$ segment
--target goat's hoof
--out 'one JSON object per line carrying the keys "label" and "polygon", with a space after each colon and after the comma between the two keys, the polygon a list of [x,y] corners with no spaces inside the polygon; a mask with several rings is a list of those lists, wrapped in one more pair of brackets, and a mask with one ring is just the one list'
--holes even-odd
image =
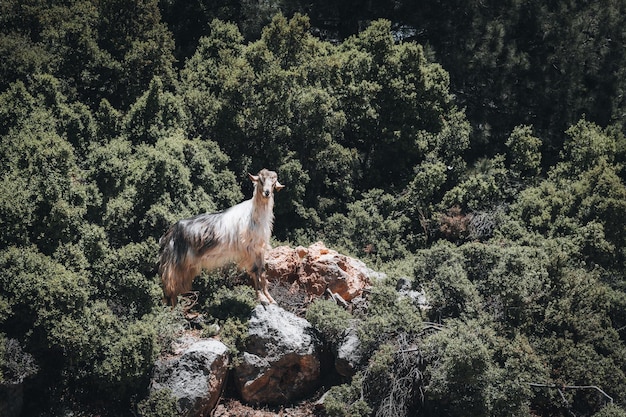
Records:
{"label": "goat's hoof", "polygon": [[258,296],[258,301],[265,307],[272,303],[271,302],[266,296],[261,293],[259,293]]}

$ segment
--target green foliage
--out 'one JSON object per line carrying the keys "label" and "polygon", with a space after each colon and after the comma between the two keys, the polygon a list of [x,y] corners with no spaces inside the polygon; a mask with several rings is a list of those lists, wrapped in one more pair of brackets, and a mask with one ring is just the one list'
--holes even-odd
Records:
{"label": "green foliage", "polygon": [[580,256],[586,259],[591,259],[605,267],[610,267],[620,264],[624,259],[624,253],[619,248],[623,247],[624,214],[626,207],[623,203],[626,193],[626,186],[619,176],[620,166],[612,163],[614,143],[612,139],[598,131],[597,127],[581,121],[572,131],[573,141],[567,148],[573,163],[568,158],[555,166],[551,171],[548,179],[521,192],[513,208],[515,215],[522,219],[530,229],[552,236],[575,236],[574,241],[578,244]]}
{"label": "green foliage", "polygon": [[463,315],[473,316],[479,312],[480,297],[475,284],[469,278],[464,266],[463,257],[449,244],[443,243],[434,246],[430,249],[419,251],[416,257],[414,274],[415,278],[414,285],[421,287],[428,297],[431,309],[428,313],[431,319],[438,321],[443,318],[449,317],[454,318]]}
{"label": "green foliage", "polygon": [[[69,4],[59,4],[52,7],[42,3],[34,3],[22,8],[18,2],[10,2],[4,7],[3,19],[11,23],[3,26],[1,48],[7,52],[7,63],[3,65],[2,88],[18,79],[23,79],[33,73],[49,73],[64,81],[67,91],[87,103],[98,103],[103,97],[116,105],[127,106],[136,98],[155,75],[173,81],[173,39],[162,22],[156,1],[139,1],[123,2],[111,0],[103,2],[80,1]],[[26,51],[14,49],[11,46],[27,47]]]}
{"label": "green foliage", "polygon": [[359,317],[362,321],[358,324],[357,332],[361,345],[361,350],[369,356],[382,344],[386,342],[389,337],[399,332],[411,334],[420,332],[422,328],[422,318],[420,310],[408,299],[403,297],[398,297],[397,291],[392,287],[386,284],[380,284],[373,287],[370,295],[367,312],[364,317]]}
{"label": "green foliage", "polygon": [[500,155],[491,159],[478,161],[475,166],[474,170],[469,172],[467,176],[454,187],[445,194],[441,203],[444,208],[459,206],[464,209],[470,211],[477,211],[496,206],[507,199],[507,195],[510,190],[508,183],[508,172],[504,165],[504,158]]}
{"label": "green foliage", "polygon": [[344,309],[331,300],[316,299],[307,309],[305,318],[312,324],[315,329],[319,331],[327,342],[336,347],[342,340],[344,331],[349,327],[351,315]]}
{"label": "green foliage", "polygon": [[341,247],[346,248],[349,252],[361,257],[371,255],[383,260],[398,258],[407,253],[407,249],[408,219],[399,210],[397,201],[393,196],[378,189],[372,189],[359,200],[348,205],[348,211],[347,215],[337,214],[330,217],[325,225],[326,231],[326,240]]}
{"label": "green foliage", "polygon": [[21,383],[24,379],[38,373],[38,367],[32,355],[24,351],[19,342],[15,339],[6,338],[5,334],[0,334],[0,384],[10,384]]}
{"label": "green foliage", "polygon": [[92,282],[99,297],[109,300],[110,305],[120,314],[139,317],[150,312],[154,305],[154,301],[161,297],[161,289],[154,280],[145,279],[153,272],[158,247],[155,241],[147,240],[141,243],[132,243],[118,249],[104,248],[106,254],[101,258],[92,260],[93,269]]}
{"label": "green foliage", "polygon": [[350,384],[344,384],[332,387],[328,392],[324,401],[325,414],[330,417],[363,417],[368,416],[372,413],[372,409],[363,398],[362,391],[363,380],[361,375],[357,374],[353,378]]}
{"label": "green foliage", "polygon": [[234,175],[224,167],[229,159],[214,142],[186,139],[182,131],[177,130],[158,140],[154,145],[140,144],[134,150],[130,142],[114,140],[104,148],[94,149],[92,156],[94,162],[102,164],[100,169],[94,171],[94,180],[103,184],[106,189],[112,188],[102,212],[102,223],[115,247],[132,242],[138,242],[150,238],[158,239],[167,228],[178,219],[206,211],[216,211],[239,202],[241,194],[235,185]]}
{"label": "green foliage", "polygon": [[[486,5],[480,2],[458,3],[442,14],[440,2],[338,2],[215,2],[84,0],[54,4],[8,0],[0,5],[0,326],[0,379],[14,381],[31,374],[32,382],[28,415],[59,414],[66,405],[84,414],[83,406],[103,415],[125,415],[145,390],[155,356],[168,351],[184,323],[180,310],[162,309],[156,271],[157,241],[170,224],[183,217],[224,209],[251,195],[246,173],[265,167],[276,170],[286,189],[276,196],[275,238],[303,245],[315,239],[365,259],[393,276],[410,276],[430,305],[419,308],[409,295],[395,291],[391,281],[376,284],[351,314],[327,301],[313,302],[306,316],[331,344],[337,344],[348,324],[357,328],[363,360],[354,379],[330,390],[326,410],[328,415],[567,415],[619,415],[623,411],[587,391],[532,390],[528,383],[599,385],[623,405],[626,388],[625,306],[626,216],[624,105],[623,1],[535,4],[514,0]],[[256,303],[251,287],[234,282],[235,271],[223,271],[197,278],[198,306],[210,324],[203,332],[214,335],[216,327],[236,356],[246,342],[246,320]],[[147,415],[175,415],[170,395],[162,391],[142,401],[138,412]],[[113,398],[105,411],[92,398]]]}
{"label": "green foliage", "polygon": [[[83,178],[74,150],[67,137],[68,129],[55,113],[63,110],[64,103],[49,103],[41,96],[33,97],[20,81],[0,95],[0,102],[7,103],[2,105],[3,132],[0,149],[2,202],[0,206],[2,213],[0,223],[6,231],[1,238],[2,246],[36,244],[44,253],[51,254],[60,244],[72,242],[79,233],[80,226],[88,208],[97,202],[97,193]],[[48,76],[47,81],[54,83]]]}
{"label": "green foliage", "polygon": [[[379,21],[358,36],[335,48],[310,36],[308,18],[298,14],[289,20],[278,14],[265,29],[259,41],[246,45],[234,26],[218,21],[212,21],[210,35],[200,40],[199,46],[182,71],[181,91],[191,117],[190,130],[216,139],[223,150],[233,158],[231,166],[253,171],[261,166],[289,167],[297,183],[283,183],[303,190],[291,193],[284,214],[291,225],[304,222],[307,228],[320,227],[320,222],[338,212],[344,212],[360,191],[367,191],[373,188],[401,188],[405,186],[417,164],[424,160],[427,153],[439,154],[443,160],[461,167],[460,156],[469,144],[469,127],[462,112],[455,108],[448,92],[448,78],[441,67],[426,60],[421,47],[413,44],[395,45],[389,31],[389,22]],[[282,238],[290,238],[289,229],[278,223],[277,234]],[[393,130],[382,126],[396,126]]]}
{"label": "green foliage", "polygon": [[[512,341],[505,341],[497,337],[487,322],[475,321],[465,322],[451,321],[445,329],[427,338],[424,347],[424,356],[427,363],[425,371],[425,408],[428,415],[474,415],[479,416],[496,415],[527,415],[532,394],[525,378],[540,378],[542,373],[541,362],[527,342],[519,338]],[[507,348],[501,350],[501,343]]]}
{"label": "green foliage", "polygon": [[595,165],[601,162],[613,162],[616,151],[616,146],[615,139],[605,133],[599,126],[582,119],[566,131],[570,139],[565,143],[560,157],[573,173],[580,173],[590,169]]}
{"label": "green foliage", "polygon": [[528,180],[537,177],[540,172],[541,166],[541,154],[540,152],[541,140],[533,135],[531,126],[519,126],[515,127],[505,144],[508,149],[508,156],[511,172],[522,180]]}
{"label": "green foliage", "polygon": [[175,417],[180,415],[177,406],[177,401],[172,396],[171,390],[167,389],[161,389],[163,390],[151,391],[148,397],[141,401],[137,406],[139,415],[143,417]]}
{"label": "green foliage", "polygon": [[612,404],[611,404],[604,407],[598,412],[594,414],[593,413],[593,417],[621,417],[626,416],[626,410],[616,405]]}
{"label": "green foliage", "polygon": [[63,348],[63,342],[57,346],[52,337],[53,333],[63,333],[59,330],[64,326],[63,320],[78,319],[81,311],[86,304],[90,293],[88,284],[85,278],[69,270],[39,252],[34,248],[19,248],[13,247],[1,252],[0,263],[2,270],[1,280],[3,297],[9,302],[10,315],[7,320],[11,329],[23,333],[32,329],[38,330],[30,335],[38,343],[49,344],[58,348]]}
{"label": "green foliage", "polygon": [[[240,352],[243,352],[248,338],[248,329],[247,324],[252,312],[258,303],[254,289],[248,285],[233,285],[231,276],[225,273],[214,273],[209,276],[205,274],[194,282],[194,290],[199,288],[202,295],[207,300],[200,299],[201,310],[206,314],[205,320],[217,324],[220,328],[220,340],[228,346],[233,358],[233,363],[238,361]],[[213,336],[215,332],[215,326],[207,325],[204,329],[205,336]],[[236,272],[231,269],[231,273]]]}
{"label": "green foliage", "polygon": [[422,405],[423,385],[422,374],[423,364],[420,350],[415,348],[414,341],[400,335],[393,343],[383,344],[373,355],[364,374],[364,393],[371,407],[376,410],[375,416],[396,415],[407,415]]}
{"label": "green foliage", "polygon": [[185,129],[186,116],[182,107],[182,101],[171,93],[164,91],[163,84],[160,78],[156,77],[151,81],[147,91],[132,105],[127,115],[125,122],[125,130],[128,134],[129,138],[133,144],[155,144],[161,137],[166,136],[173,130],[180,129]]}
{"label": "green foliage", "polygon": [[469,278],[475,285],[482,298],[482,309],[487,311],[496,319],[518,328],[525,325],[532,325],[536,312],[531,307],[545,298],[550,285],[548,277],[548,261],[541,251],[532,248],[514,245],[509,247],[481,244],[468,244],[460,248],[463,258],[464,268]]}

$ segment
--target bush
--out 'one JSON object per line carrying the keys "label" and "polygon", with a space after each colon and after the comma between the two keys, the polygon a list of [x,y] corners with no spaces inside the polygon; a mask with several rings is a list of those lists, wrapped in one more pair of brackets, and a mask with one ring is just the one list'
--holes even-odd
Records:
{"label": "bush", "polygon": [[532,394],[527,381],[536,379],[543,380],[548,376],[543,363],[545,359],[536,354],[526,339],[519,336],[512,339],[506,339],[498,335],[491,321],[485,317],[475,320],[450,320],[441,331],[426,338],[422,348],[425,364],[424,408],[426,415],[469,416],[524,416],[529,414]]}
{"label": "bush", "polygon": [[52,335],[58,331],[69,320],[79,320],[90,295],[90,286],[85,278],[57,263],[51,258],[41,254],[34,247],[14,248],[0,252],[0,282],[1,294],[8,303],[11,312],[5,323],[5,329],[12,334],[27,336],[28,343],[32,349],[50,348],[63,349],[64,342],[60,340],[53,341]]}
{"label": "bush", "polygon": [[101,336],[107,343],[99,346],[102,357],[95,360],[92,376],[95,386],[95,392],[101,392],[109,395],[116,401],[125,402],[147,385],[149,380],[149,374],[160,349],[157,343],[157,337],[156,328],[152,322],[139,320],[129,323],[114,323],[112,328]]}
{"label": "bush", "polygon": [[415,334],[422,331],[422,320],[421,311],[407,297],[400,297],[394,287],[384,284],[374,285],[370,293],[366,312],[358,315],[359,320],[357,332],[364,353],[369,356],[382,344],[388,341],[391,336],[401,333]]}
{"label": "bush", "polygon": [[[239,352],[243,352],[248,335],[248,329],[247,324],[252,312],[257,305],[255,290],[248,285],[236,285],[227,277],[223,276],[219,277],[219,271],[206,278],[206,274],[197,284],[211,284],[204,289],[209,293],[202,295],[207,297],[206,302],[201,306],[201,310],[206,313],[205,321],[213,321],[221,326],[220,335],[222,341],[230,350],[234,359],[233,364],[237,361]],[[214,326],[207,326],[204,331],[204,336],[214,336]]]}
{"label": "bush", "polygon": [[137,407],[139,416],[144,417],[176,417],[180,416],[177,406],[177,400],[172,395],[171,390],[167,389],[158,390],[150,392],[149,396],[140,402]]}
{"label": "bush", "polygon": [[33,356],[23,350],[19,342],[15,339],[6,338],[4,335],[0,334],[0,384],[7,383],[20,383],[26,378],[38,372],[38,367]]}
{"label": "bush", "polygon": [[593,413],[593,417],[626,417],[626,410],[625,410],[617,405],[611,403],[611,404],[605,406],[601,410],[594,414]]}
{"label": "bush", "polygon": [[333,346],[337,346],[342,340],[344,331],[349,327],[352,315],[344,309],[336,304],[333,300],[316,299],[307,309],[305,318],[312,324],[314,328],[320,332],[325,340]]}
{"label": "bush", "polygon": [[363,398],[362,375],[358,374],[353,377],[352,383],[334,386],[328,391],[324,399],[324,406],[325,414],[329,417],[366,417],[371,415],[372,409]]}
{"label": "bush", "polygon": [[475,317],[480,309],[481,298],[474,283],[470,281],[464,264],[464,259],[456,248],[448,243],[440,243],[427,250],[419,251],[415,259],[414,285],[422,288],[432,308],[427,312],[430,320],[438,322],[447,318],[455,318],[463,316]]}
{"label": "bush", "polygon": [[364,379],[363,383],[365,397],[372,408],[376,410],[376,417],[397,416],[406,416],[421,406],[423,393],[423,381],[422,374],[423,366],[421,350],[416,347],[417,339],[409,337],[405,334],[399,334],[394,341],[383,345],[377,350],[371,358],[367,368],[364,372]]}

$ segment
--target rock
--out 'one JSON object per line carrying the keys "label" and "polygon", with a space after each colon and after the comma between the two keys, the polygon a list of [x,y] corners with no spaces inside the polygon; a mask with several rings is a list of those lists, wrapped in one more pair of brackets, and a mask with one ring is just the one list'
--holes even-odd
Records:
{"label": "rock", "polygon": [[400,277],[402,278],[399,278],[396,284],[396,290],[400,292],[403,291],[407,291],[411,290],[412,284],[411,280],[409,278],[405,277]]}
{"label": "rock", "polygon": [[426,297],[425,293],[422,291],[413,290],[411,281],[405,277],[399,279],[396,285],[396,289],[398,292],[399,296],[409,298],[413,304],[423,310],[427,310],[431,308]]}
{"label": "rock", "polygon": [[343,340],[337,348],[335,354],[335,369],[341,376],[348,377],[352,377],[356,372],[356,368],[362,359],[360,351],[360,341],[357,335],[356,329],[350,326],[344,333]]}
{"label": "rock", "polygon": [[156,362],[151,385],[151,390],[156,391],[164,389],[170,389],[173,397],[177,399],[177,405],[181,416],[192,417],[209,415],[216,405],[221,394],[228,370],[229,356],[229,350],[223,343],[214,339],[187,338],[179,342],[179,347],[175,357],[160,360]]}
{"label": "rock", "polygon": [[280,281],[292,283],[296,283],[312,295],[320,296],[328,289],[333,293],[337,294],[344,300],[348,302],[360,295],[366,289],[370,288],[372,280],[379,279],[385,275],[376,272],[367,267],[362,261],[346,256],[325,247],[323,243],[318,242],[306,248],[299,246],[294,249],[286,246],[277,247],[270,251],[266,258],[267,278],[273,281]]}
{"label": "rock", "polygon": [[249,336],[246,350],[243,355],[242,362],[234,368],[235,381],[241,397],[246,403],[277,405],[285,404],[308,393],[317,386],[320,378],[319,342],[311,325],[307,321],[292,314],[275,305],[261,306],[256,307],[249,322]]}

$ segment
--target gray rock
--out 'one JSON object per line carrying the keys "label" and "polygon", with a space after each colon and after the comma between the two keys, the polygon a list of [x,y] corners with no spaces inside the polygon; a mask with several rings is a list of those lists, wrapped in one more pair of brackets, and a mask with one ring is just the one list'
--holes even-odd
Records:
{"label": "gray rock", "polygon": [[350,377],[354,375],[356,371],[356,368],[362,359],[360,348],[361,345],[355,328],[351,327],[344,332],[344,337],[340,345],[337,347],[335,355],[335,368],[339,374],[346,377]]}
{"label": "gray rock", "polygon": [[430,306],[424,291],[420,291],[412,289],[412,283],[409,279],[404,277],[399,279],[396,285],[396,289],[401,297],[405,297],[410,299],[412,303],[421,309],[426,310],[430,309]]}
{"label": "gray rock", "polygon": [[306,394],[316,388],[320,377],[320,363],[318,354],[320,344],[311,325],[307,321],[292,314],[275,305],[260,306],[255,309],[249,322],[249,335],[246,348],[240,364],[236,366],[234,372],[236,384],[244,401],[253,404],[263,404],[278,405],[287,403]]}
{"label": "gray rock", "polygon": [[180,349],[177,356],[157,361],[153,375],[151,390],[156,391],[164,389],[170,389],[173,397],[177,399],[177,405],[181,416],[192,417],[209,415],[216,405],[221,394],[228,370],[229,356],[229,350],[223,343],[214,339],[198,339],[194,340],[185,340],[187,346]]}
{"label": "gray rock", "polygon": [[409,278],[405,277],[400,277],[402,278],[399,278],[396,284],[396,290],[399,291],[407,291],[411,290],[412,284],[411,280]]}

